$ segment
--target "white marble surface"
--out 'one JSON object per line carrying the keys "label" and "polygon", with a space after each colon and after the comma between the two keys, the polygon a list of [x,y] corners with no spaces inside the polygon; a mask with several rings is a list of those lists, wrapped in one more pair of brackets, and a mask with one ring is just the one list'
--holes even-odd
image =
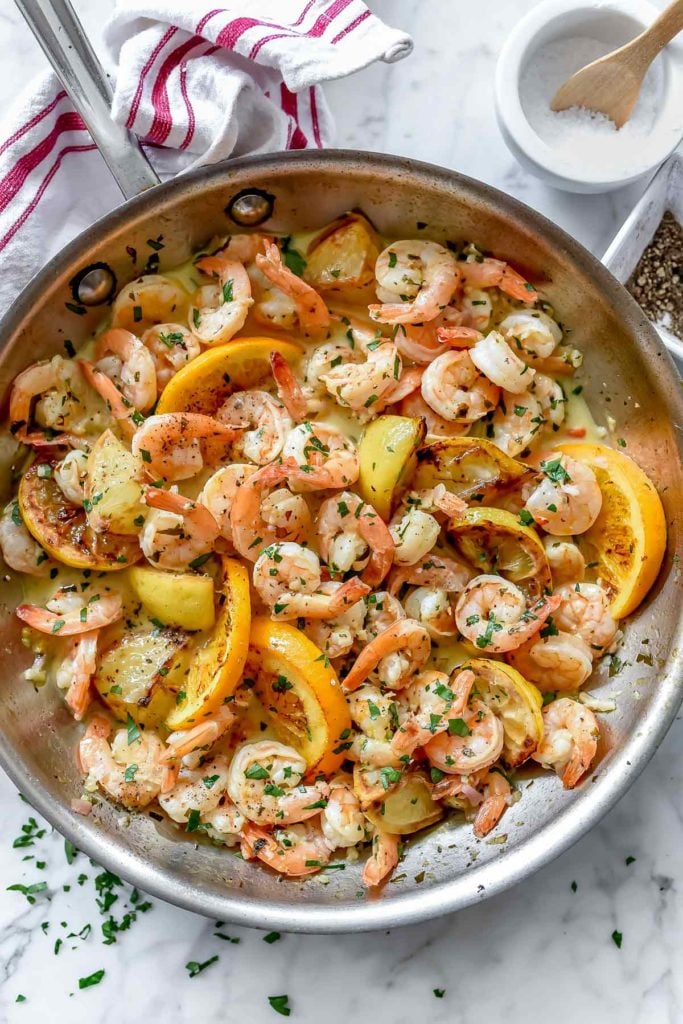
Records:
{"label": "white marble surface", "polygon": [[[598,828],[553,864],[514,890],[458,915],[390,933],[335,937],[286,936],[269,946],[258,932],[226,927],[219,930],[241,940],[233,944],[214,937],[214,923],[158,902],[112,945],[103,945],[93,880],[98,871],[81,855],[68,867],[61,838],[48,832],[31,847],[11,847],[31,812],[4,776],[0,776],[0,1021],[62,1021],[131,1024],[145,1019],[177,1024],[193,1021],[276,1021],[267,996],[288,993],[293,1021],[335,1024],[378,1018],[395,1024],[421,1019],[431,1024],[505,1021],[514,1024],[542,1018],[561,1024],[582,1020],[592,1024],[679,1024],[683,1019],[683,806],[682,725],[679,719],[640,781]],[[522,171],[505,149],[494,120],[492,78],[496,55],[508,31],[535,0],[483,0],[478,6],[441,0],[375,0],[375,11],[414,34],[416,49],[408,61],[393,67],[376,66],[328,88],[340,145],[400,153],[453,167],[501,187],[546,214],[600,254],[639,194],[639,186],[603,197],[570,196],[551,190]],[[0,101],[5,101],[44,61],[9,0],[0,0]],[[81,0],[76,5],[96,40],[110,0]],[[47,882],[33,905],[5,885]],[[103,968],[107,972],[99,985],[80,992],[77,980]],[[216,956],[219,960],[191,979],[184,964]],[[111,911],[120,920],[127,887]],[[624,936],[620,950],[611,937],[615,930]],[[68,940],[90,923],[92,932]]]}

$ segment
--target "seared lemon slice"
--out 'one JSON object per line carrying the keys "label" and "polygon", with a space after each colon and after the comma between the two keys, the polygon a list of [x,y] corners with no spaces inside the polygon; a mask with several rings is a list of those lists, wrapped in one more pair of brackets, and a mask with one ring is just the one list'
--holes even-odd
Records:
{"label": "seared lemon slice", "polygon": [[434,824],[443,816],[444,810],[443,805],[434,801],[431,795],[431,785],[421,772],[411,772],[400,779],[399,783],[382,797],[381,803],[372,804],[365,812],[368,818],[377,829],[400,835],[408,835]]}
{"label": "seared lemon slice", "polygon": [[252,624],[250,643],[250,663],[252,655],[258,669],[256,691],[281,741],[294,747],[306,760],[309,774],[331,774],[339,768],[350,745],[351,720],[348,706],[336,675],[323,654],[303,633],[290,624],[273,621],[266,617],[256,617]]}
{"label": "seared lemon slice", "polygon": [[525,762],[535,750],[543,737],[542,694],[516,670],[507,664],[487,659],[473,659],[463,664],[462,669],[470,669],[476,676],[473,692],[502,720],[504,739],[502,758],[508,767],[513,768]]}
{"label": "seared lemon slice", "polygon": [[248,651],[251,614],[250,606],[249,573],[245,567],[233,559],[224,558],[222,602],[215,625],[208,638],[198,647],[191,647],[187,673],[182,680],[182,687],[176,694],[176,705],[167,716],[166,724],[170,730],[188,728],[201,723],[205,717],[218,711],[226,697],[230,697],[241,681]]}
{"label": "seared lemon slice", "polygon": [[385,521],[389,520],[393,507],[397,501],[397,493],[409,479],[415,467],[415,454],[425,435],[425,425],[422,419],[388,415],[381,415],[371,422],[365,430],[359,446],[359,492],[364,501],[371,505]]}
{"label": "seared lemon slice", "polygon": [[412,484],[416,489],[430,488],[441,482],[452,492],[469,501],[490,502],[502,492],[519,481],[530,472],[528,467],[502,452],[492,441],[483,438],[461,437],[440,440],[423,446],[418,453],[418,467]]}
{"label": "seared lemon slice", "polygon": [[178,656],[188,642],[187,634],[168,628],[151,631],[127,630],[109,646],[99,658],[93,682],[100,696],[119,720],[126,721],[128,714],[139,724],[154,728],[164,720],[174,704],[174,690],[179,690],[184,683],[183,662]]}
{"label": "seared lemon slice", "polygon": [[89,525],[84,508],[67,501],[52,475],[55,462],[46,461],[33,464],[21,479],[18,492],[18,503],[24,523],[37,542],[55,559],[75,568],[105,571],[117,571],[125,569],[141,558],[142,554],[136,537],[94,532]]}
{"label": "seared lemon slice", "polygon": [[594,525],[577,539],[591,572],[607,586],[611,597],[611,613],[618,620],[632,613],[644,599],[657,577],[666,548],[666,525],[663,507],[654,485],[645,473],[630,457],[619,451],[600,444],[564,443],[557,447],[573,458],[588,465],[595,474],[603,496],[602,509]]}
{"label": "seared lemon slice", "polygon": [[460,519],[451,520],[447,528],[448,536],[455,546],[478,573],[499,573],[525,590],[530,599],[537,599],[552,589],[551,571],[543,545],[537,533],[512,513],[498,508],[469,508]]}
{"label": "seared lemon slice", "polygon": [[302,350],[292,342],[264,337],[243,338],[209,349],[191,361],[173,376],[162,392],[156,410],[159,414],[175,412],[189,412],[213,415],[231,393],[236,390],[253,388],[270,374],[270,352],[277,351],[289,362],[294,362],[302,356]]}

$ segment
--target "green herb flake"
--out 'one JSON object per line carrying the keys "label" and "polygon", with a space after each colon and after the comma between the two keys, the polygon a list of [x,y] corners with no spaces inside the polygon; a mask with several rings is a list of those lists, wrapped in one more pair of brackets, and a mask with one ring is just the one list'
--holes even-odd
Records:
{"label": "green herb flake", "polygon": [[622,949],[623,935],[620,931],[615,929],[612,933],[611,937],[614,943],[618,949]]}
{"label": "green herb flake", "polygon": [[272,944],[281,939],[281,933],[273,931],[262,937],[263,941],[269,944]]}
{"label": "green herb flake", "polygon": [[289,1000],[289,995],[279,995],[277,996],[268,996],[268,1001],[273,1010],[279,1014],[285,1016],[289,1016],[291,1013],[291,1009],[288,1004]]}
{"label": "green herb flake", "polygon": [[126,724],[127,730],[127,741],[129,745],[141,739],[141,734],[137,725],[129,712],[128,711]]}
{"label": "green herb flake", "polygon": [[78,986],[80,990],[95,986],[101,982],[105,975],[105,969],[101,969],[86,977],[79,979]]}
{"label": "green herb flake", "polygon": [[465,721],[461,718],[457,718],[448,720],[448,733],[451,735],[455,735],[463,737],[471,735],[472,730],[467,725]]}
{"label": "green herb flake", "polygon": [[194,978],[214,963],[218,961],[219,955],[215,955],[203,962],[192,961],[188,962],[185,966],[190,978]]}

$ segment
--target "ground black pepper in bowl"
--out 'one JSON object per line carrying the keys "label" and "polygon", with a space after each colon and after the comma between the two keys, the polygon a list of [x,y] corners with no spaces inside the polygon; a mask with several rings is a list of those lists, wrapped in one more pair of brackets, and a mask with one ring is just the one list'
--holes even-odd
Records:
{"label": "ground black pepper in bowl", "polygon": [[651,320],[683,339],[683,228],[671,211],[666,211],[650,243],[645,250],[626,286]]}

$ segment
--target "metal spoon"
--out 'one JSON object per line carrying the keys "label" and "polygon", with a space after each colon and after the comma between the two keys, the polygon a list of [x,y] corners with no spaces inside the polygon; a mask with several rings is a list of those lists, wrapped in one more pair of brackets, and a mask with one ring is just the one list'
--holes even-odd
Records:
{"label": "metal spoon", "polygon": [[644,77],[651,63],[667,43],[671,41],[683,28],[683,0],[673,0],[651,26],[625,45],[589,64],[570,77],[557,91],[550,105],[553,111],[560,111],[575,106],[606,114],[619,129],[629,119],[638,97]]}

